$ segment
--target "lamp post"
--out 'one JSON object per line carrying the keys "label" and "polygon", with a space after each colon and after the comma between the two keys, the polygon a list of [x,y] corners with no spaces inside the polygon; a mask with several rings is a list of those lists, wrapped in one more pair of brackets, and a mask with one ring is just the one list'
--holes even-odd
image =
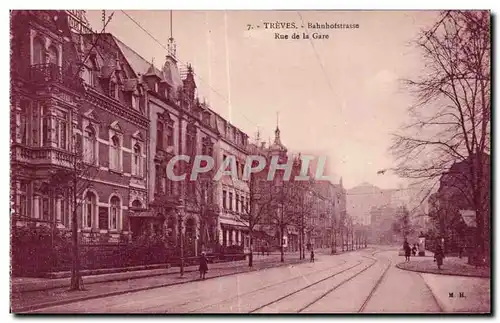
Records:
{"label": "lamp post", "polygon": [[178,212],[178,233],[179,237],[180,255],[180,276],[183,277],[184,273],[184,249],[183,228],[183,217],[184,205],[183,200],[179,200],[180,204],[177,208]]}

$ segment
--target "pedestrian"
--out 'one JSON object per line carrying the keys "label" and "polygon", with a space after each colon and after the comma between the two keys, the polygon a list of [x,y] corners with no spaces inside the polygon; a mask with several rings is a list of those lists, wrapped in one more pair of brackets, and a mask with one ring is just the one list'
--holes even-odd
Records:
{"label": "pedestrian", "polygon": [[437,262],[438,269],[441,270],[441,266],[443,265],[444,253],[443,249],[441,246],[441,244],[438,244],[436,248],[436,250],[434,254],[434,261]]}
{"label": "pedestrian", "polygon": [[409,244],[407,240],[405,240],[404,242],[403,249],[404,247],[405,257],[405,261],[408,262],[410,261],[411,251],[410,245]]}
{"label": "pedestrian", "polygon": [[199,259],[199,263],[200,279],[205,279],[205,275],[208,270],[208,262],[206,257],[205,252],[202,252],[200,257]]}
{"label": "pedestrian", "polygon": [[310,262],[313,262],[314,264],[315,258],[314,251],[315,250],[311,249],[310,258]]}
{"label": "pedestrian", "polygon": [[412,255],[415,256],[416,256],[417,252],[417,248],[416,244],[414,244],[412,250]]}
{"label": "pedestrian", "polygon": [[458,249],[459,255],[459,259],[463,258],[462,257],[463,250],[463,246],[459,246],[459,251]]}

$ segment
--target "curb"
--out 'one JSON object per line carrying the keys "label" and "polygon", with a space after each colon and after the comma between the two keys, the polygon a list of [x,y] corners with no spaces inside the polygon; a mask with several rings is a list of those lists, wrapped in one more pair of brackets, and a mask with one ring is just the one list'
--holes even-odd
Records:
{"label": "curb", "polygon": [[[187,280],[176,282],[172,282],[159,285],[143,287],[121,291],[111,292],[95,295],[91,295],[73,299],[62,299],[57,301],[44,303],[40,303],[17,308],[15,309],[11,308],[10,312],[18,315],[29,314],[29,312],[48,307],[63,305],[83,301],[101,298],[108,297],[154,289],[177,285],[198,281],[200,279],[185,279]],[[208,277],[204,280],[206,280],[255,271],[275,268],[305,262],[305,260],[301,260],[284,264],[279,263],[275,265],[258,269],[254,267],[249,270],[239,271]]]}
{"label": "curb", "polygon": [[415,272],[419,273],[432,274],[448,276],[470,277],[479,278],[490,278],[491,280],[491,276],[472,274],[467,275],[465,274],[456,274],[440,272],[433,272],[429,271],[419,270],[404,268],[403,265],[405,263],[400,263],[396,265],[396,267],[402,270]]}

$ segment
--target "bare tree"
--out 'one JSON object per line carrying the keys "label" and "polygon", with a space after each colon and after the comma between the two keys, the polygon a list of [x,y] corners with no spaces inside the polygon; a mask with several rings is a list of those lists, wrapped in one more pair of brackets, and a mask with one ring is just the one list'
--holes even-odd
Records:
{"label": "bare tree", "polygon": [[248,204],[243,207],[242,213],[237,219],[240,223],[248,229],[249,235],[249,267],[253,267],[253,248],[255,231],[259,225],[265,224],[265,218],[270,214],[275,196],[271,192],[272,187],[268,181],[260,179],[258,175],[250,174],[247,182],[249,190]]}
{"label": "bare tree", "polygon": [[270,195],[273,197],[272,208],[269,214],[269,219],[272,225],[279,230],[281,262],[284,262],[284,235],[289,226],[297,223],[297,201],[302,191],[300,188],[298,183],[293,181],[278,179],[274,185]]}
{"label": "bare tree", "polygon": [[486,11],[446,11],[441,14],[438,21],[429,29],[424,31],[415,42],[417,48],[421,50],[427,73],[418,79],[405,81],[416,98],[416,104],[408,109],[413,120],[399,133],[394,135],[394,142],[391,148],[397,160],[396,173],[403,177],[426,181],[437,181],[454,163],[465,161],[468,165],[467,174],[461,179],[466,188],[463,195],[475,209],[477,226],[476,241],[478,252],[484,254],[484,231],[489,186],[485,174],[490,160],[491,75],[490,14]]}
{"label": "bare tree", "polygon": [[398,208],[395,215],[395,220],[393,223],[393,231],[396,233],[400,234],[402,236],[403,240],[406,240],[408,236],[412,233],[413,233],[412,222],[411,224],[410,214],[407,208],[403,206]]}
{"label": "bare tree", "polygon": [[91,187],[94,179],[99,175],[99,169],[95,163],[95,159],[96,155],[91,151],[84,149],[79,136],[74,136],[73,139],[72,151],[66,168],[62,168],[51,171],[49,182],[50,187],[58,188],[60,190],[66,190],[69,194],[66,195],[68,199],[68,205],[72,206],[71,226],[72,228],[72,262],[71,281],[70,290],[79,290],[83,289],[82,281],[80,273],[79,239],[78,234],[78,209],[82,204],[84,199],[83,193]]}

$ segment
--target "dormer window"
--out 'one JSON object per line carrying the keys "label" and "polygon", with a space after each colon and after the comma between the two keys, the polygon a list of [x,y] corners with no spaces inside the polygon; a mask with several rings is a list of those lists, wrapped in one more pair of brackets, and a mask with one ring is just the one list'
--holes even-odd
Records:
{"label": "dormer window", "polygon": [[117,86],[115,82],[111,81],[109,87],[109,96],[116,99],[117,97]]}

